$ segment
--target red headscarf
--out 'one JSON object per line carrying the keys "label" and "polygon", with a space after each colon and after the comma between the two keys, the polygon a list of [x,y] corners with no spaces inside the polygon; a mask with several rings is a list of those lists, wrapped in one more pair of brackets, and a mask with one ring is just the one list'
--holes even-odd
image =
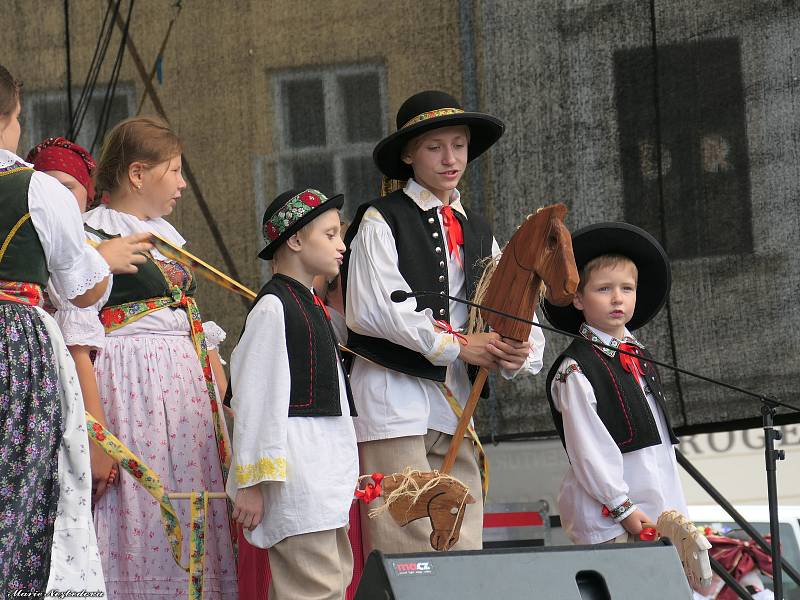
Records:
{"label": "red headscarf", "polygon": [[35,169],[39,171],[59,171],[67,173],[76,179],[87,191],[87,205],[91,204],[94,198],[94,187],[92,176],[96,164],[91,154],[81,146],[61,137],[52,137],[45,140],[32,149],[27,156],[26,161],[33,164]]}

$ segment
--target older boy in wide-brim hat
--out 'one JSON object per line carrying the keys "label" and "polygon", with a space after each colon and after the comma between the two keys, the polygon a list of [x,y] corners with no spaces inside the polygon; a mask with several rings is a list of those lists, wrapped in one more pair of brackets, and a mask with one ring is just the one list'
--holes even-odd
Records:
{"label": "older boy in wide-brim hat", "polygon": [[[457,187],[467,164],[488,150],[503,134],[503,123],[491,115],[463,110],[451,95],[438,91],[425,91],[411,97],[398,109],[397,131],[378,143],[372,156],[384,176],[383,197],[362,204],[347,234],[352,240],[346,271],[346,318],[349,331],[348,345],[357,355],[351,369],[351,383],[360,417],[356,425],[362,473],[399,473],[407,467],[428,471],[440,468],[471,386],[469,371],[481,366],[500,370],[507,379],[522,371],[535,374],[541,367],[544,338],[536,327],[527,341],[506,340],[491,332],[462,336],[468,320],[468,307],[447,299],[446,295],[472,300],[486,261],[500,252],[489,225],[479,214],[463,205]],[[368,519],[362,511],[365,548],[394,552],[416,552],[430,550],[430,524],[422,520],[400,528],[388,517]],[[467,485],[478,498],[482,476],[472,444],[462,444],[451,474]],[[455,550],[482,548],[482,504],[469,506]],[[394,304],[390,296],[394,290],[435,292]]]}
{"label": "older boy in wide-brim hat", "polygon": [[[563,527],[574,543],[583,544],[636,541],[644,525],[655,522],[664,510],[674,509],[687,514],[673,446],[678,441],[670,425],[663,386],[647,349],[632,333],[652,320],[666,303],[672,281],[669,260],[661,245],[648,232],[627,223],[600,223],[575,231],[571,241],[581,281],[572,306],[558,307],[544,301],[544,314],[554,326],[586,338],[573,341],[554,363],[548,374],[546,388],[554,422],[571,461],[559,494],[558,503]],[[615,349],[594,346],[591,342],[601,342]],[[633,358],[616,350],[634,352]]]}
{"label": "older boy in wide-brim hat", "polygon": [[271,600],[292,599],[338,600],[343,597],[352,575],[353,558],[347,532],[351,504],[358,477],[358,459],[352,417],[355,413],[351,392],[326,309],[311,287],[315,276],[336,277],[345,247],[340,235],[339,210],[344,200],[341,195],[329,198],[315,189],[299,189],[280,194],[265,211],[263,229],[266,245],[258,257],[272,261],[273,277],[264,286],[250,309],[242,336],[231,357],[232,407],[236,415],[233,437],[233,461],[226,491],[235,503],[233,518],[243,526],[248,543],[269,550]]}

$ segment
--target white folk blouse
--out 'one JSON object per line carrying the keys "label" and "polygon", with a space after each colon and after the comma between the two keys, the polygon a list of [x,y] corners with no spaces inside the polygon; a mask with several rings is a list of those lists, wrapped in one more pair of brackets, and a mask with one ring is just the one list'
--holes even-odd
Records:
{"label": "white folk blouse", "polygon": [[[551,392],[554,404],[563,417],[566,450],[571,464],[561,486],[558,502],[563,527],[572,541],[577,544],[595,544],[611,540],[626,531],[619,522],[636,508],[640,509],[655,523],[663,511],[673,509],[687,515],[687,508],[678,472],[674,449],[670,440],[664,415],[641,377],[639,381],[657,425],[662,444],[626,453],[621,452],[596,412],[597,401],[591,384],[572,359],[564,359],[551,385]],[[602,515],[602,505],[612,508],[621,505],[628,497],[635,505],[616,520]],[[612,345],[613,337],[593,327],[588,327],[604,344]],[[626,329],[624,342],[641,345]]]}
{"label": "white folk blouse", "polygon": [[348,522],[359,473],[356,438],[345,389],[345,373],[339,364],[339,391],[342,416],[288,417],[291,385],[283,306],[275,295],[266,295],[260,299],[248,316],[243,334],[231,357],[232,408],[235,414],[233,438],[233,458],[226,491],[233,501],[238,489],[258,485],[262,493],[264,508],[264,520],[252,531],[245,531],[246,540],[257,547],[268,548],[289,536],[344,527]]}
{"label": "white folk blouse", "polygon": [[[395,290],[412,291],[399,271],[396,244],[390,228],[378,211],[373,208],[367,210],[352,242],[347,287],[346,318],[348,327],[357,333],[385,339],[419,352],[436,366],[447,366],[445,383],[462,406],[466,403],[471,387],[465,363],[458,359],[460,344],[450,333],[436,332],[431,310],[416,312],[416,300],[412,297],[401,303],[393,303],[389,295]],[[406,436],[425,435],[429,429],[452,435],[457,427],[457,419],[437,382],[404,374],[356,357],[351,371],[351,383],[359,417],[355,422],[359,442]],[[533,326],[530,335],[531,350],[525,364],[517,373],[501,371],[503,377],[509,380],[519,373],[534,374],[541,370],[545,340],[541,330]],[[463,258],[446,253],[450,296],[466,298],[466,289]],[[423,210],[444,206],[439,199],[411,178],[403,191]],[[468,306],[451,300],[449,304],[450,323],[454,329],[465,328],[468,318]],[[454,189],[450,206],[466,218],[458,190]],[[493,240],[493,253],[496,257],[500,252],[497,242]]]}

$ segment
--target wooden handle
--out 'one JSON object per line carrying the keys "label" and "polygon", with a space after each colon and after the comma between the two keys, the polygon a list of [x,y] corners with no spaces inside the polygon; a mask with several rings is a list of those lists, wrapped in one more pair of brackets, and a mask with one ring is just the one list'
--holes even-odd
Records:
{"label": "wooden handle", "polygon": [[468,400],[460,418],[446,455],[440,473],[447,473],[452,469],[461,443],[466,433],[489,372],[486,368],[481,367],[479,370],[475,380]]}
{"label": "wooden handle", "polygon": [[[167,494],[170,499],[190,499],[193,493],[189,492],[173,492]],[[228,495],[224,492],[209,492],[206,494],[209,499],[226,499]]]}

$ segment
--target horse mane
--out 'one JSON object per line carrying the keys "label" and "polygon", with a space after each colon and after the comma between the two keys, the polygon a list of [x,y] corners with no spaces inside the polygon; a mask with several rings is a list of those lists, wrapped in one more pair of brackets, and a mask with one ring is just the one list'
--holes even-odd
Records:
{"label": "horse mane", "polygon": [[[509,240],[503,247],[497,256],[489,256],[480,261],[483,267],[483,271],[475,289],[475,293],[472,300],[475,304],[483,304],[488,289],[497,266],[500,262],[500,258],[514,239],[514,235],[532,217],[542,211],[546,207],[541,206],[532,213],[527,216],[517,227]],[[467,334],[480,333],[486,331],[486,324],[480,310],[473,306],[469,306],[469,317],[467,321]],[[547,287],[543,280],[539,287],[539,303],[544,297]]]}

